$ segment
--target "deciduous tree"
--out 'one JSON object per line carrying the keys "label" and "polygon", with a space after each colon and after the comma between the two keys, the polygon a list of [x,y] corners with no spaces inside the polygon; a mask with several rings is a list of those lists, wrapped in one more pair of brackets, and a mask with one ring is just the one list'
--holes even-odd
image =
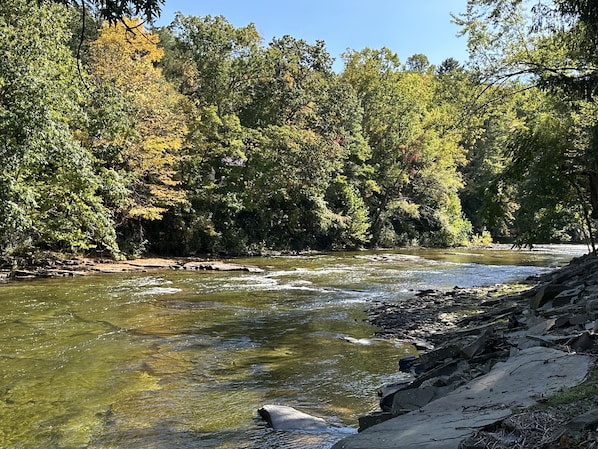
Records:
{"label": "deciduous tree", "polygon": [[85,126],[85,117],[81,104],[85,97],[77,73],[75,62],[67,45],[70,37],[65,22],[66,13],[63,7],[44,5],[39,7],[23,0],[10,0],[0,4],[0,153],[3,162],[0,168],[0,246],[3,252],[27,252],[36,248],[74,251],[95,248],[100,251],[118,253],[111,214],[105,207],[98,192],[101,181],[94,169],[92,154],[80,144],[76,137]]}
{"label": "deciduous tree", "polygon": [[363,131],[372,152],[371,157],[367,162],[373,168],[366,193],[372,224],[373,243],[377,245],[407,244],[416,241],[429,244],[456,244],[466,240],[469,226],[462,216],[457,191],[462,185],[456,166],[463,161],[463,150],[458,144],[460,136],[450,118],[450,114],[438,93],[436,80],[432,75],[403,70],[396,55],[386,49],[376,50],[366,49],[360,52],[350,52],[345,57],[346,66],[342,77],[354,87],[363,108]]}
{"label": "deciduous tree", "polygon": [[[558,99],[559,109],[569,109],[568,115],[579,117],[576,121],[585,125],[569,129],[563,136],[574,131],[568,138],[584,144],[575,150],[583,156],[569,159],[568,174],[575,178],[585,178],[585,183],[568,186],[571,190],[561,191],[562,198],[578,195],[583,195],[585,204],[591,208],[591,217],[598,218],[598,166],[596,132],[597,119],[594,97],[598,88],[598,58],[596,38],[598,15],[594,2],[571,0],[544,1],[470,0],[466,13],[457,19],[468,39],[471,56],[476,68],[488,83],[502,83],[515,76],[524,76],[523,81],[544,90]],[[551,152],[552,157],[542,163],[547,170],[552,160],[551,172],[561,172],[562,158]],[[518,135],[521,153],[529,152],[533,139],[525,139]],[[544,151],[541,145],[536,147],[536,151]],[[534,126],[536,130],[548,128]],[[526,192],[533,196],[533,190]],[[558,202],[556,197],[551,203]]]}
{"label": "deciduous tree", "polygon": [[[183,157],[182,149],[186,131],[186,120],[182,110],[185,100],[164,77],[160,69],[155,66],[163,56],[163,50],[158,45],[158,38],[156,34],[146,31],[139,20],[124,19],[126,24],[104,25],[99,38],[92,43],[89,69],[97,94],[110,93],[125,101],[120,111],[126,110],[129,116],[122,124],[130,123],[130,127],[110,136],[99,128],[98,134],[89,136],[89,143],[105,166],[120,170],[122,179],[128,179],[126,200],[118,212],[122,223],[122,232],[133,233],[138,244],[143,244],[143,221],[160,220],[166,211],[186,201],[185,192],[180,190],[176,166]],[[107,109],[114,103],[109,98],[104,100]],[[103,154],[109,147],[111,154]]]}

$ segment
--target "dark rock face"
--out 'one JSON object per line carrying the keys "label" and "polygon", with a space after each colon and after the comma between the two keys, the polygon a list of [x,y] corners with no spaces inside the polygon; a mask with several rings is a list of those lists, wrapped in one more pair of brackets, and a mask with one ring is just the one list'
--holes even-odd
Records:
{"label": "dark rock face", "polygon": [[401,382],[387,386],[380,391],[380,410],[369,419],[359,419],[360,431],[387,419],[424,408],[429,403],[489,372],[497,362],[504,361],[521,350],[538,346],[552,347],[570,352],[598,354],[598,257],[586,256],[573,261],[566,267],[536,279],[537,284],[523,293],[498,296],[496,289],[455,289],[445,293],[432,290],[421,291],[412,298],[394,304],[382,304],[370,311],[370,321],[381,328],[377,336],[395,338],[421,346],[423,340],[429,348],[416,356],[403,357],[399,362],[399,370],[411,375]]}

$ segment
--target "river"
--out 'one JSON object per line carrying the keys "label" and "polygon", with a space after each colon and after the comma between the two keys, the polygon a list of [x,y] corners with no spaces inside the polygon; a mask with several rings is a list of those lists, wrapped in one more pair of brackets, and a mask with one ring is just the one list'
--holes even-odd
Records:
{"label": "river", "polygon": [[[415,352],[413,347],[390,341],[374,341],[369,345],[352,345],[341,337],[367,338],[377,330],[365,322],[365,310],[380,301],[398,301],[418,289],[480,286],[515,281],[566,263],[573,257],[588,252],[584,246],[548,246],[529,251],[493,250],[417,250],[339,253],[244,259],[240,263],[262,267],[264,273],[161,271],[12,282],[0,287],[0,448],[90,448],[94,449],[203,448],[291,448],[324,449],[355,430],[357,417],[377,408],[376,389],[401,378],[396,368],[399,357]],[[262,404],[284,404],[327,419],[330,431],[321,433],[279,432],[267,428],[257,417],[256,410]]]}

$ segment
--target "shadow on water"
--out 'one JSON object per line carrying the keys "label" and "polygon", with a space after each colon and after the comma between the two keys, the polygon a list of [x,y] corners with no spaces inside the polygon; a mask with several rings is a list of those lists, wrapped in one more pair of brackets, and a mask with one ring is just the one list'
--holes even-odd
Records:
{"label": "shadow on water", "polygon": [[[199,448],[327,448],[355,427],[357,416],[376,407],[376,389],[403,376],[396,371],[397,360],[415,349],[392,341],[371,341],[369,345],[350,344],[341,337],[368,338],[376,329],[364,322],[369,305],[378,301],[397,301],[417,289],[463,287],[516,280],[564,262],[574,255],[570,249],[559,251],[551,249],[541,252],[441,250],[386,251],[252,259],[243,262],[264,267],[265,273],[187,272],[172,271],[46,280],[0,286],[0,380],[0,446],[26,448]],[[281,432],[266,428],[256,415],[258,406],[268,403],[289,405],[327,420],[331,431],[319,433]]]}

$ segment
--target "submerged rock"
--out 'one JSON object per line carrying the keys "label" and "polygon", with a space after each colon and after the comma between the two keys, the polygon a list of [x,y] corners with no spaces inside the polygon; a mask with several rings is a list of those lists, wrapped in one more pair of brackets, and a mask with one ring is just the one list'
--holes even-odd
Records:
{"label": "submerged rock", "polygon": [[258,409],[258,413],[270,426],[276,430],[289,430],[312,431],[322,431],[328,428],[326,421],[324,419],[310,415],[295,409],[293,407],[280,405],[265,405]]}

